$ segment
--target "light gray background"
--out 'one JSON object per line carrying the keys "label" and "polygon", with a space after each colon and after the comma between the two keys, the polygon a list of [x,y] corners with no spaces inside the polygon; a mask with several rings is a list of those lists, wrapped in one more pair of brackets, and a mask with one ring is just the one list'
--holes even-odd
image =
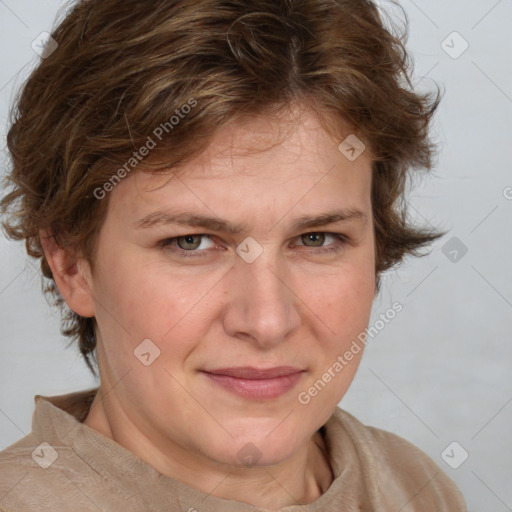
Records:
{"label": "light gray background", "polygon": [[[512,176],[510,158],[512,139],[512,0],[401,1],[411,21],[409,47],[415,60],[415,81],[421,89],[432,87],[431,79],[446,89],[433,132],[441,147],[435,173],[419,182],[410,197],[411,212],[417,220],[450,230],[448,235],[434,246],[430,255],[421,259],[408,259],[401,268],[386,275],[381,293],[374,306],[374,320],[396,300],[404,304],[404,310],[371,341],[353,385],[341,405],[366,423],[398,433],[426,451],[460,487],[471,511],[512,511],[512,336]],[[96,385],[74,348],[65,349],[65,341],[59,333],[59,316],[51,310],[42,295],[36,266],[25,257],[23,247],[0,238],[0,450],[30,431],[34,394],[53,395],[82,389]],[[4,149],[8,106],[27,73],[38,59],[30,44],[41,32],[51,29],[56,12],[65,3],[58,0],[0,0],[0,146]],[[470,456],[458,469],[451,469],[441,457],[443,450],[455,440]],[[467,254],[454,263],[443,252],[444,245],[455,236],[468,248]],[[457,462],[463,452],[458,447],[451,454],[451,462]],[[456,59],[465,42],[452,32],[457,31],[470,47]],[[379,3],[388,11],[397,12],[384,0]]]}

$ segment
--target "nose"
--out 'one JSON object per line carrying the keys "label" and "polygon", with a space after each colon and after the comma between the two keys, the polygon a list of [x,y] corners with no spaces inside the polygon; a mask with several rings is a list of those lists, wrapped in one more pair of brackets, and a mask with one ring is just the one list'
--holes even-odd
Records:
{"label": "nose", "polygon": [[270,348],[281,342],[299,328],[301,321],[300,312],[298,306],[300,302],[293,290],[293,285],[284,263],[279,264],[276,257],[271,259],[265,253],[252,263],[247,263],[241,259],[237,261],[230,275],[228,294],[230,298],[226,304],[223,317],[224,330],[228,335],[256,343],[263,348]]}

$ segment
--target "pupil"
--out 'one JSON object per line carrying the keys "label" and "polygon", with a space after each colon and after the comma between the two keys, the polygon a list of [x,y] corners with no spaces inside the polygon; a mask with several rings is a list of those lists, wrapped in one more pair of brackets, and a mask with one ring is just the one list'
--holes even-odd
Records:
{"label": "pupil", "polygon": [[181,237],[178,240],[178,244],[181,249],[186,249],[184,250],[191,249],[196,249],[200,244],[200,237],[196,235],[191,235],[187,236]]}
{"label": "pupil", "polygon": [[319,246],[323,245],[325,239],[325,235],[321,233],[311,233],[307,235],[305,235],[306,240],[303,239],[303,242],[308,242],[304,244],[306,245]]}

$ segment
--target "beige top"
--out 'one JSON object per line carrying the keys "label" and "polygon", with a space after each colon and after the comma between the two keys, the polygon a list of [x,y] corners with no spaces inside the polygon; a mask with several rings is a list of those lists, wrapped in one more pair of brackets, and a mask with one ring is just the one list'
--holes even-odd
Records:
{"label": "beige top", "polygon": [[[162,474],[117,443],[83,424],[97,389],[56,397],[35,397],[36,404],[31,433],[0,453],[0,512],[46,511],[50,512],[176,512],[260,512],[264,510],[242,502],[215,497]],[[454,484],[429,457],[407,441],[391,433],[365,426],[347,412],[337,408],[322,430],[334,478],[333,482],[323,495],[310,504],[283,507],[282,512],[467,512],[464,499]]]}

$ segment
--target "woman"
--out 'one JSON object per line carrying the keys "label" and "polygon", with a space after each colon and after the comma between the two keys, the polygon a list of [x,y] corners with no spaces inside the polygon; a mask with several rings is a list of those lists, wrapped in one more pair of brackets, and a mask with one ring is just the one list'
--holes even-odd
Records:
{"label": "woman", "polygon": [[427,129],[439,97],[420,96],[410,89],[406,53],[401,40],[385,28],[372,1],[197,1],[83,0],[78,2],[53,33],[44,58],[24,87],[8,137],[13,163],[10,179],[14,187],[2,200],[8,235],[26,241],[29,254],[39,259],[50,292],[64,311],[63,332],[77,341],[88,365],[99,370],[100,388],[51,398],[37,397],[32,433],[0,453],[0,510],[136,510],[437,511],[466,511],[463,498],[451,480],[423,452],[393,434],[365,426],[337,406],[352,381],[364,350],[366,329],[381,273],[441,235],[409,226],[398,206],[409,168],[430,166],[432,150]]}

